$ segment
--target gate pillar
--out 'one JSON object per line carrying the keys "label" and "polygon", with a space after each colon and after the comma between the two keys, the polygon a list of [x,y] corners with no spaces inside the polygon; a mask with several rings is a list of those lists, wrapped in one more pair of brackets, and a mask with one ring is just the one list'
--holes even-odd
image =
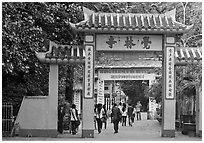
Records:
{"label": "gate pillar", "polygon": [[[57,116],[58,110],[57,111],[58,106],[58,65],[56,64],[50,64],[49,79],[49,93],[48,100],[47,117],[48,115],[47,121],[48,119],[47,124],[49,131],[50,129],[50,134],[52,134],[53,137],[57,137],[57,127],[58,117],[57,119],[58,115]],[[51,133],[52,131],[54,133]]]}
{"label": "gate pillar", "polygon": [[175,37],[171,35],[165,35],[164,38],[164,44],[163,49],[164,53],[163,60],[163,81],[162,98],[163,102],[162,103],[162,135],[160,136],[165,137],[175,137],[175,115],[176,107],[175,83],[175,79],[174,60],[175,40]]}
{"label": "gate pillar", "polygon": [[94,71],[95,73],[94,64],[94,44],[95,46],[94,40],[94,36],[92,35],[86,35],[85,38],[85,44],[84,42],[85,50],[85,57],[84,76],[84,94],[83,99],[82,120],[83,120],[82,125],[82,137],[85,138],[93,138],[94,136]]}
{"label": "gate pillar", "polygon": [[200,137],[202,137],[202,85],[196,84],[196,102],[197,100],[196,105],[196,135]]}

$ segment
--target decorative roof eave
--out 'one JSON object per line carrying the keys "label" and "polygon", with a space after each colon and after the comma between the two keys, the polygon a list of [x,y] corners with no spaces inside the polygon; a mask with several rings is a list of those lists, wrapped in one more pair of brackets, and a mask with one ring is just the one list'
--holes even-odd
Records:
{"label": "decorative roof eave", "polygon": [[58,65],[65,64],[84,64],[85,62],[85,52],[83,46],[77,45],[60,45],[55,43],[51,41],[49,43],[49,51],[45,52],[35,52],[36,57],[38,58],[40,62],[44,63],[55,64],[60,64]]}
{"label": "decorative roof eave", "polygon": [[174,9],[170,11],[163,14],[149,14],[119,13],[96,13],[86,8],[83,8],[85,20],[75,24],[71,23],[70,24],[71,28],[76,32],[85,32],[90,33],[88,32],[97,33],[108,33],[112,32],[117,33],[143,33],[164,34],[168,33],[181,34],[186,32],[190,30],[193,26],[193,25],[188,26],[183,24],[176,21],[175,18],[176,9]]}
{"label": "decorative roof eave", "polygon": [[189,64],[195,64],[202,63],[202,48],[189,47],[187,48],[176,48],[175,51],[175,56],[176,60],[175,62],[175,66],[185,66]]}
{"label": "decorative roof eave", "polygon": [[188,25],[186,29],[145,29],[147,28],[141,29],[137,29],[129,28],[129,30],[126,29],[128,28],[109,28],[111,29],[107,28],[97,28],[99,29],[91,28],[77,28],[74,26],[73,25],[75,24],[70,24],[72,28],[75,32],[79,32],[80,34],[80,32],[91,33],[119,33],[124,34],[122,33],[127,33],[127,32],[131,34],[133,33],[136,34],[136,33],[143,34],[151,33],[152,34],[182,34],[188,32],[193,26],[194,25],[189,26]]}
{"label": "decorative roof eave", "polygon": [[38,58],[40,62],[44,63],[53,64],[60,64],[58,65],[67,64],[83,64],[85,63],[85,59],[78,59],[70,58],[72,59],[63,58],[65,59],[60,58],[56,59],[58,58],[46,58],[46,53],[42,52],[35,52],[36,57]]}

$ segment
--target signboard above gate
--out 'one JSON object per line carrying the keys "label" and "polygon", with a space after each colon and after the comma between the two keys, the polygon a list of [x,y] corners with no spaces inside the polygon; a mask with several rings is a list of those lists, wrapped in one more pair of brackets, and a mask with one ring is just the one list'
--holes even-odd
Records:
{"label": "signboard above gate", "polygon": [[96,50],[107,51],[127,51],[125,50],[132,51],[162,51],[162,35],[108,35],[98,34],[100,35],[96,35]]}

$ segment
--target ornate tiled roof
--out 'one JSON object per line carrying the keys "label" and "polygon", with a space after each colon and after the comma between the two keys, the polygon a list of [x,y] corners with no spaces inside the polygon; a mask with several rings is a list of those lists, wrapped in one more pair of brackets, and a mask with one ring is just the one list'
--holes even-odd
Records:
{"label": "ornate tiled roof", "polygon": [[121,31],[130,32],[145,32],[160,33],[164,34],[165,33],[183,33],[190,29],[193,26],[188,26],[178,22],[175,19],[175,9],[171,11],[167,12],[163,14],[145,14],[125,13],[101,13],[103,12],[95,13],[85,8],[84,7],[84,12],[85,20],[80,22],[76,24],[71,24],[71,26],[74,30],[79,31],[83,31],[99,33],[103,32],[123,32]]}
{"label": "ornate tiled roof", "polygon": [[202,49],[200,48],[176,48],[175,52],[175,56],[177,60],[176,62],[178,63],[179,62],[198,62],[202,60]]}
{"label": "ornate tiled roof", "polygon": [[53,63],[59,64],[76,63],[84,63],[85,61],[85,54],[84,47],[81,45],[64,45],[56,44],[55,42],[49,41],[49,51],[45,52],[36,52],[36,55],[39,60],[44,63],[50,63],[55,64]]}

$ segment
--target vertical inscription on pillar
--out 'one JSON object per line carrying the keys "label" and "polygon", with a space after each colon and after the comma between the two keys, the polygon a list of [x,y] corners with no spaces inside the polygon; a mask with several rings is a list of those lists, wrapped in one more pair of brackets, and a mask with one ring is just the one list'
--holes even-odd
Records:
{"label": "vertical inscription on pillar", "polygon": [[86,45],[85,48],[86,55],[85,60],[85,98],[93,98],[93,83],[94,79],[93,81],[94,70],[93,63],[94,59],[93,54],[93,46],[91,45]]}
{"label": "vertical inscription on pillar", "polygon": [[103,106],[104,102],[104,81],[99,79],[98,82],[98,90],[97,103],[101,103]]}
{"label": "vertical inscription on pillar", "polygon": [[174,47],[167,47],[166,56],[166,99],[174,99]]}

